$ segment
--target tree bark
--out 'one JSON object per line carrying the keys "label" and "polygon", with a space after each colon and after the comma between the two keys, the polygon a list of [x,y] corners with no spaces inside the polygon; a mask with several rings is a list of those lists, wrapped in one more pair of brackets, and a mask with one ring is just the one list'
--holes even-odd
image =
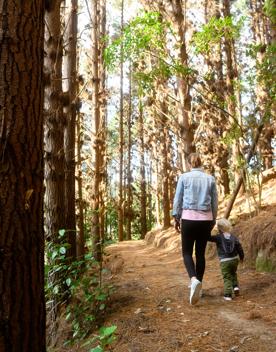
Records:
{"label": "tree bark", "polygon": [[[161,194],[160,179],[159,160],[157,141],[156,137],[155,139],[154,137],[153,144],[153,154],[154,164],[153,162],[154,168],[154,188],[155,208],[155,213],[156,225],[159,227],[161,225],[160,212],[160,192]],[[156,122],[155,125],[156,127]]]}
{"label": "tree bark", "polygon": [[65,227],[67,231],[68,241],[70,245],[67,257],[71,260],[75,260],[76,256],[76,226],[75,193],[75,150],[76,128],[76,115],[77,79],[77,48],[78,4],[78,0],[70,0],[69,11],[67,20],[68,22],[66,36],[67,45],[66,50],[67,54],[65,57],[65,68],[67,79],[66,90],[69,98],[68,104],[64,109],[66,121],[64,140],[65,160],[65,212]]}
{"label": "tree bark", "polygon": [[[162,112],[159,117],[161,124],[159,128],[160,132],[160,138],[159,136],[160,146],[161,171],[162,183],[162,196],[163,218],[163,228],[165,229],[170,226],[170,210],[169,187],[169,176],[170,162],[168,159],[168,133],[167,124],[168,122],[166,117],[167,115],[167,106],[163,99],[163,94],[159,92],[157,96],[159,107],[160,105],[160,111]],[[163,84],[159,83],[160,89]]]}
{"label": "tree bark", "polygon": [[[215,111],[210,117],[210,111],[212,114],[212,109],[206,103],[204,112],[209,118],[205,121],[206,131],[207,129],[213,139],[211,144],[213,152],[201,153],[203,159],[208,159],[209,164],[213,164],[219,176],[218,176],[217,180],[221,190],[221,194],[226,195],[230,193],[229,177],[228,172],[228,161],[229,155],[228,146],[222,142],[223,132],[229,129],[228,117],[221,111]],[[207,65],[210,78],[206,82],[209,86],[209,91],[213,94],[220,104],[223,104],[225,100],[226,85],[223,73],[222,50],[222,43],[218,42],[206,56],[205,59]],[[205,0],[205,20],[206,24],[213,18],[220,18],[219,4],[220,0]],[[201,146],[210,141],[207,138],[206,141],[202,141]],[[212,95],[210,99],[214,99]],[[213,122],[210,124],[210,119]],[[221,140],[217,143],[219,138]]]}
{"label": "tree bark", "polygon": [[[255,92],[257,105],[259,114],[262,120],[266,115],[266,121],[261,138],[259,143],[259,147],[263,162],[263,166],[265,170],[272,168],[273,156],[272,139],[274,136],[274,131],[272,121],[273,112],[270,105],[271,103],[266,85],[262,79],[257,80]],[[250,5],[252,24],[252,29],[255,45],[259,47],[257,54],[257,74],[260,75],[260,68],[264,63],[266,50],[269,44],[267,33],[269,31],[267,27],[267,18],[263,12],[263,2],[258,0],[251,0]]]}
{"label": "tree bark", "polygon": [[[100,40],[99,45],[99,92],[100,114],[100,137],[101,141],[100,148],[100,209],[99,213],[100,231],[100,235],[101,241],[104,241],[105,235],[105,201],[107,190],[106,153],[106,142],[107,110],[107,103],[106,80],[106,69],[104,61],[104,52],[106,44],[104,40]],[[104,38],[106,35],[106,0],[100,0],[99,23],[99,32],[100,38]]]}
{"label": "tree bark", "polygon": [[[45,146],[45,168],[44,172],[45,176],[45,222],[46,240],[56,245],[67,242],[66,237],[59,236],[59,231],[65,228],[65,172],[64,137],[65,120],[63,110],[62,71],[63,41],[61,33],[61,19],[60,12],[61,0],[51,2],[51,3],[45,14],[45,53],[46,51],[45,64],[46,76],[50,76],[48,80],[45,84],[45,132],[44,136]],[[50,339],[54,340],[56,331],[57,317],[61,302],[67,299],[68,288],[61,279],[61,272],[54,271],[48,276],[48,280],[54,288],[54,286],[59,287],[59,296],[54,294],[50,300],[49,317],[51,323],[49,335]]]}
{"label": "tree bark", "polygon": [[152,161],[150,161],[150,164],[148,170],[148,181],[149,179],[148,186],[148,192],[147,190],[148,198],[148,212],[149,226],[149,230],[151,230],[153,226],[154,222],[153,215],[153,193],[152,195],[153,188],[153,184],[152,175],[153,171],[152,166]]}
{"label": "tree bark", "polygon": [[[123,92],[124,78],[123,50],[123,47],[121,47],[121,52],[120,75],[120,110],[119,133],[119,159],[120,157],[119,164],[119,190],[118,213],[118,240],[123,242],[124,238],[124,229],[123,225],[124,221],[123,210],[123,164],[124,142],[124,132],[123,128],[124,122],[124,96]],[[124,0],[122,0],[121,5],[121,33],[123,32],[124,22]]]}
{"label": "tree bark", "polygon": [[82,121],[80,112],[78,112],[77,125],[76,124],[77,140],[77,178],[78,200],[78,209],[79,209],[77,221],[78,226],[77,247],[77,257],[81,259],[83,259],[85,254],[85,249],[84,226],[84,209],[83,205],[82,178],[82,161],[81,150],[82,140],[81,125]]}
{"label": "tree bark", "polygon": [[146,182],[145,163],[145,157],[144,136],[144,128],[143,113],[142,102],[139,102],[139,113],[138,111],[139,116],[139,120],[138,124],[139,124],[140,146],[140,189],[141,193],[140,198],[140,207],[141,215],[140,219],[141,225],[141,239],[144,239],[147,232],[147,214],[146,210],[147,206]]}
{"label": "tree bark", "polygon": [[45,127],[45,182],[46,186],[45,203],[45,226],[47,239],[55,242],[59,242],[58,236],[59,230],[65,228],[65,180],[64,133],[65,120],[63,112],[62,95],[62,44],[60,14],[60,8],[61,0],[53,2],[53,7],[45,14],[46,28],[45,43],[46,41],[45,50],[47,55],[45,59],[45,66],[50,78],[45,90],[46,96],[45,106],[46,110]]}
{"label": "tree bark", "polygon": [[[195,151],[195,148],[193,144],[194,138],[194,132],[191,123],[191,99],[189,77],[180,74],[177,78],[177,91],[179,98],[177,110],[178,110],[178,124],[179,128],[178,141],[178,168],[182,171],[188,171],[188,164],[187,157],[190,153]],[[164,18],[169,18],[173,25],[177,36],[178,57],[180,62],[183,67],[188,67],[188,57],[186,45],[186,32],[187,28],[186,19],[186,10],[187,0],[141,0],[145,7],[161,13]]]}
{"label": "tree bark", "polygon": [[[232,39],[224,38],[224,48],[226,59],[226,87],[227,89],[226,98],[228,109],[231,119],[232,126],[236,126],[236,118],[238,115],[237,105],[235,97],[236,97],[236,94],[234,86],[234,82],[237,77],[237,71],[235,70],[234,59],[235,53],[234,42]],[[234,173],[235,182],[237,182],[240,178],[238,161],[241,157],[241,152],[237,140],[234,140],[232,144],[232,162]],[[223,9],[222,9],[224,17],[231,17],[230,4],[230,0],[223,0]]]}
{"label": "tree bark", "polygon": [[131,69],[132,71],[132,67],[130,64],[129,73],[129,91],[128,112],[128,135],[127,156],[127,206],[126,227],[126,236],[127,240],[131,240],[131,234],[132,212],[132,205],[131,207],[132,199],[132,180],[131,163],[131,159],[132,137],[132,132],[131,128],[132,122],[132,74]]}
{"label": "tree bark", "polygon": [[32,0],[25,2],[18,2],[2,1],[0,7],[0,111],[0,246],[0,352],[46,352],[45,331],[44,272],[43,192],[43,52],[44,30],[44,2],[40,0]]}
{"label": "tree bark", "polygon": [[[179,167],[182,172],[189,170],[188,159],[188,155],[196,150],[193,144],[194,138],[194,133],[191,124],[191,120],[190,116],[191,112],[191,101],[192,99],[190,93],[189,77],[180,76],[177,80],[178,88],[179,99],[178,108],[178,121],[180,128],[180,140],[178,143],[178,159],[180,162]],[[177,32],[180,46],[179,55],[179,59],[183,67],[188,67],[188,58],[186,46],[186,0],[184,0],[184,5],[182,0],[172,0],[173,11],[172,20]]]}
{"label": "tree bark", "polygon": [[93,134],[92,138],[93,146],[93,159],[94,173],[92,189],[92,223],[91,227],[93,244],[93,255],[96,260],[100,261],[102,257],[100,231],[100,218],[99,214],[100,210],[100,195],[101,173],[101,146],[103,142],[101,137],[100,124],[100,112],[99,89],[99,33],[98,28],[99,24],[98,20],[99,0],[96,0],[92,2],[91,14],[93,22],[92,25],[92,126]]}

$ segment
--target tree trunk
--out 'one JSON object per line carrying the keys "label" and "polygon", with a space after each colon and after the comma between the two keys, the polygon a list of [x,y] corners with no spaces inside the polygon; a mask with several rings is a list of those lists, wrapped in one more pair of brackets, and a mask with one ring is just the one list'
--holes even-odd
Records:
{"label": "tree trunk", "polygon": [[[182,76],[177,79],[179,99],[178,108],[178,121],[180,128],[180,140],[178,143],[178,160],[180,161],[179,168],[182,172],[187,171],[189,167],[188,163],[187,158],[190,153],[195,151],[193,144],[194,137],[194,133],[190,122],[191,106],[191,97],[190,92],[189,77]],[[188,65],[188,57],[186,47],[186,42],[185,38],[186,32],[186,0],[184,0],[184,6],[182,0],[173,0],[173,23],[176,29],[178,35],[179,45],[180,45],[179,56],[180,63],[185,67],[189,66]]]}
{"label": "tree trunk", "polygon": [[82,181],[82,166],[81,147],[83,140],[82,142],[81,123],[81,116],[80,112],[78,112],[77,125],[76,123],[77,133],[77,172],[78,206],[78,210],[79,208],[77,222],[78,226],[77,247],[77,257],[81,259],[83,259],[85,254],[85,249],[84,226],[84,209],[83,204]]}
{"label": "tree trunk", "polygon": [[132,180],[131,163],[131,159],[132,137],[131,131],[132,119],[132,76],[131,69],[132,71],[132,67],[130,64],[129,73],[129,100],[128,105],[129,103],[128,112],[128,135],[127,156],[127,206],[126,227],[126,236],[127,240],[131,240],[131,233],[132,213],[132,205],[131,207],[132,199]]}
{"label": "tree trunk", "polygon": [[159,160],[159,156],[157,150],[158,149],[157,142],[156,138],[154,138],[153,143],[153,154],[154,164],[153,162],[154,168],[154,186],[155,206],[155,213],[156,225],[159,227],[161,225],[160,212],[160,194],[161,192],[160,187],[160,183]]}
{"label": "tree trunk", "polygon": [[[106,109],[107,105],[106,78],[106,70],[104,62],[104,52],[106,44],[104,40],[100,40],[99,45],[99,89],[100,111],[100,137],[101,141],[100,150],[100,208],[99,216],[100,228],[100,235],[101,241],[104,241],[105,235],[105,201],[107,190],[106,156],[106,131],[107,121],[106,123],[107,116]],[[100,38],[104,38],[106,35],[106,0],[100,0],[99,22]]]}
{"label": "tree trunk", "polygon": [[[229,155],[228,146],[222,142],[223,132],[229,128],[228,118],[223,111],[215,111],[213,116],[210,116],[213,122],[212,124],[206,123],[206,127],[210,132],[216,142],[220,138],[220,143],[212,143],[213,153],[207,153],[208,161],[213,164],[219,175],[217,180],[221,190],[221,195],[226,195],[230,193],[228,169],[228,161]],[[207,66],[210,73],[210,77],[207,82],[210,90],[220,104],[223,104],[225,100],[225,96],[226,86],[223,74],[222,49],[222,43],[220,42],[213,47],[211,52],[207,54],[206,61]],[[219,4],[219,0],[205,0],[205,22],[208,23],[213,18],[220,18]],[[210,106],[206,105],[206,114],[208,114],[210,110]],[[202,153],[202,157],[204,157],[204,153]]]}
{"label": "tree trunk", "polygon": [[[119,133],[119,159],[120,157],[119,164],[119,191],[118,214],[118,241],[124,241],[124,232],[123,225],[124,221],[123,212],[123,164],[124,142],[124,133],[123,129],[124,121],[124,96],[123,92],[124,78],[123,49],[121,46],[121,52],[120,75],[120,110]],[[123,32],[124,22],[124,0],[122,0],[121,7],[121,33]]]}
{"label": "tree trunk", "polygon": [[[230,39],[224,38],[224,48],[226,59],[226,90],[227,88],[226,98],[228,109],[230,115],[232,127],[237,124],[236,116],[238,116],[237,104],[235,101],[236,94],[235,92],[234,83],[237,78],[237,73],[235,69],[234,60],[235,52],[234,45],[234,41]],[[232,161],[234,173],[235,182],[237,182],[240,176],[238,160],[241,158],[241,154],[237,140],[233,140],[232,149]],[[223,0],[223,11],[224,17],[231,17],[230,4],[230,0]]]}
{"label": "tree trunk", "polygon": [[45,224],[47,239],[58,242],[58,231],[65,228],[65,201],[64,197],[65,191],[65,176],[64,172],[65,168],[64,147],[64,130],[65,122],[63,113],[62,98],[62,45],[60,15],[60,5],[61,1],[56,1],[53,8],[48,12],[46,11],[45,19],[47,24],[46,29],[45,50],[47,55],[45,61],[46,69],[50,76],[49,85],[46,86],[46,100],[45,104],[46,110],[45,143],[45,181],[46,185],[45,206]]}
{"label": "tree trunk", "polygon": [[[61,0],[51,2],[52,7],[46,8],[45,19],[46,24],[45,41],[45,50],[46,54],[45,61],[46,71],[49,76],[49,80],[45,82],[45,139],[45,203],[45,221],[46,239],[56,244],[66,242],[66,238],[59,236],[59,231],[65,228],[65,174],[64,133],[65,121],[63,111],[62,70],[63,41],[61,35],[61,29],[60,10]],[[56,271],[48,276],[48,280],[52,286],[57,286],[59,289],[59,297],[55,294],[50,301],[51,306],[50,311],[51,330],[49,333],[50,339],[54,340],[56,329],[56,320],[60,304],[66,297],[68,287],[60,280],[61,273]]]}
{"label": "tree trunk", "polygon": [[67,44],[66,49],[67,54],[65,57],[66,85],[66,89],[68,96],[68,106],[66,106],[64,110],[66,119],[65,133],[64,138],[65,162],[65,212],[65,226],[68,236],[68,242],[70,245],[68,256],[70,260],[75,260],[76,256],[76,219],[75,212],[76,214],[75,205],[75,160],[76,116],[77,72],[77,42],[78,0],[70,0],[71,5],[68,4],[69,11],[67,18],[68,23],[67,25],[66,40]]}
{"label": "tree trunk", "polygon": [[0,352],[46,352],[45,331],[44,272],[43,194],[43,73],[44,9],[44,2],[40,0],[31,0],[27,2],[14,2],[2,1],[0,7],[0,27],[1,31],[0,44],[1,49],[0,54],[0,158],[0,272]]}
{"label": "tree trunk", "polygon": [[148,198],[148,210],[149,226],[149,230],[151,230],[153,226],[154,222],[153,217],[153,196],[152,194],[153,188],[152,171],[153,173],[152,166],[152,161],[150,161],[150,164],[148,170],[148,181],[149,179],[148,186],[148,192],[147,190]]}
{"label": "tree trunk", "polygon": [[170,225],[170,208],[169,187],[169,173],[168,171],[169,167],[168,154],[167,149],[168,151],[167,140],[168,136],[168,132],[165,127],[164,129],[161,133],[161,137],[160,139],[165,142],[164,143],[161,147],[162,159],[162,190],[163,212],[163,225],[164,229],[168,228]]}
{"label": "tree trunk", "polygon": [[99,214],[100,210],[100,195],[101,173],[101,147],[103,142],[101,137],[100,124],[100,113],[99,90],[99,33],[98,29],[99,21],[98,23],[99,0],[96,0],[92,2],[91,14],[93,22],[92,25],[92,128],[93,134],[92,138],[93,146],[93,161],[94,173],[92,189],[92,226],[91,226],[93,245],[93,255],[96,260],[100,261],[102,257],[100,231],[100,218]]}
{"label": "tree trunk", "polygon": [[[177,77],[177,92],[179,96],[178,107],[178,123],[179,129],[178,142],[178,168],[182,171],[186,171],[188,168],[187,156],[195,150],[193,143],[194,139],[194,132],[192,128],[190,119],[191,111],[191,100],[189,77],[182,75]],[[179,61],[183,67],[188,67],[188,56],[186,48],[186,31],[187,27],[186,20],[186,6],[187,0],[141,0],[145,7],[155,11],[159,11],[163,16],[168,18],[172,21],[177,37],[178,42],[177,44]]]}
{"label": "tree trunk", "polygon": [[138,128],[140,137],[140,189],[141,193],[140,198],[141,215],[140,219],[141,225],[141,239],[144,239],[147,232],[147,214],[146,210],[147,204],[146,183],[145,164],[145,157],[144,136],[144,131],[143,110],[142,103],[140,100],[139,105],[139,113],[138,111],[139,117],[138,116],[139,120],[138,122],[139,126]]}
{"label": "tree trunk", "polygon": [[[272,167],[273,156],[272,139],[274,136],[273,124],[272,123],[270,101],[269,97],[268,90],[264,81],[260,79],[257,80],[255,92],[256,96],[256,100],[260,117],[263,121],[263,117],[267,116],[262,135],[261,139],[260,137],[259,147],[263,162],[264,169],[268,169]],[[263,12],[263,1],[255,0],[250,0],[250,6],[252,22],[252,30],[255,44],[259,49],[257,53],[257,67],[261,67],[264,63],[266,50],[269,44],[267,36],[268,29],[267,26],[267,18]],[[258,75],[260,75],[259,69],[257,68]]]}
{"label": "tree trunk", "polygon": [[[170,227],[170,210],[169,187],[169,166],[170,164],[168,160],[168,132],[167,123],[168,125],[167,116],[167,106],[163,99],[163,93],[159,92],[157,96],[157,100],[160,107],[160,111],[161,113],[159,117],[161,124],[159,128],[160,130],[160,135],[159,139],[160,143],[161,175],[162,183],[162,196],[163,218],[163,225],[164,229]],[[159,87],[165,90],[164,85],[159,82]]]}

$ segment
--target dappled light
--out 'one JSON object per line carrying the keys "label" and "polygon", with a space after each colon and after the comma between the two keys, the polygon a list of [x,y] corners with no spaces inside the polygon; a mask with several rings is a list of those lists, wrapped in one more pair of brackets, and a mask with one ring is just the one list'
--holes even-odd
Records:
{"label": "dappled light", "polygon": [[276,164],[275,47],[276,33],[275,0],[29,0],[0,2],[0,340],[0,352],[215,352],[275,352],[276,220]]}

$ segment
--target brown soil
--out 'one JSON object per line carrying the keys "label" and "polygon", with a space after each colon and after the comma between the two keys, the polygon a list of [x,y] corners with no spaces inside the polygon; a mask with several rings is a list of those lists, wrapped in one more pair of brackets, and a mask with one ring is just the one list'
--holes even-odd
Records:
{"label": "brown soil", "polygon": [[[207,264],[203,287],[204,295],[198,304],[191,306],[188,301],[189,292],[187,275],[185,271],[179,249],[154,248],[143,241],[128,242],[122,243],[110,246],[108,250],[111,274],[109,278],[114,284],[116,288],[110,307],[109,313],[105,325],[117,325],[117,338],[110,351],[119,352],[166,352],[173,351],[206,352],[210,351],[269,352],[276,351],[276,298],[275,294],[276,284],[276,274],[258,273],[241,265],[239,271],[241,294],[230,303],[223,300],[223,286],[217,258],[207,258]],[[173,232],[170,228],[169,233]]]}
{"label": "brown soil", "polygon": [[[214,244],[209,244],[207,252],[206,270],[203,285],[203,297],[197,305],[191,306],[188,301],[189,293],[188,285],[189,281],[183,264],[180,247],[180,237],[173,228],[164,231],[157,229],[147,234],[145,241],[130,241],[108,246],[105,264],[110,271],[105,275],[105,281],[114,284],[115,291],[111,298],[104,325],[117,325],[116,340],[108,350],[115,352],[253,352],[276,352],[276,274],[256,272],[252,266],[260,250],[271,258],[275,258],[276,246],[276,179],[274,179],[263,186],[263,208],[259,215],[252,217],[252,208],[244,196],[237,199],[232,214],[232,221],[237,223],[234,229],[241,241],[245,250],[246,259],[244,264],[240,265],[238,272],[241,290],[241,295],[230,302],[223,301],[223,285]],[[59,348],[58,351],[84,352],[88,350],[80,345],[69,348]],[[219,218],[223,213],[227,200],[221,204]],[[65,333],[68,327],[64,326],[59,329]]]}

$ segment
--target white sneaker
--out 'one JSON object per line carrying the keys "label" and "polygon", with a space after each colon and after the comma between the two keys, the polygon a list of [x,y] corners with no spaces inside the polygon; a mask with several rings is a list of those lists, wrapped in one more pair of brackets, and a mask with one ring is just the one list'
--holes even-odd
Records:
{"label": "white sneaker", "polygon": [[234,294],[238,296],[240,292],[240,290],[238,286],[236,286],[233,288]]}
{"label": "white sneaker", "polygon": [[227,295],[223,297],[224,299],[224,300],[228,301],[232,301],[232,297]]}
{"label": "white sneaker", "polygon": [[190,297],[190,304],[193,305],[197,303],[199,301],[200,297],[200,293],[202,286],[201,282],[199,280],[195,279],[191,282]]}

